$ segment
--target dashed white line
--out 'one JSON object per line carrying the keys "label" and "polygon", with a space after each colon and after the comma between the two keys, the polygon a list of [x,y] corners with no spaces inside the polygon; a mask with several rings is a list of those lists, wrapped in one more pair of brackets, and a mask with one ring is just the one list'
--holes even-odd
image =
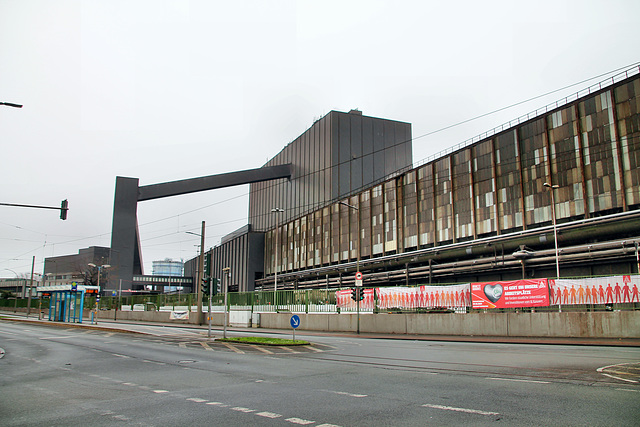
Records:
{"label": "dashed white line", "polygon": [[198,398],[188,398],[185,400],[192,401],[198,403],[208,402],[207,401],[206,399]]}
{"label": "dashed white line", "polygon": [[549,381],[531,380],[518,379],[506,378],[490,377],[486,379],[492,380],[507,381],[518,382],[533,383],[546,384],[550,384],[550,382]]}
{"label": "dashed white line", "polygon": [[368,397],[368,395],[364,394],[358,394],[346,392],[329,390],[325,390],[325,391],[336,394],[340,395],[344,395],[346,396],[359,398]]}
{"label": "dashed white line", "polygon": [[303,425],[307,425],[315,423],[315,421],[307,420],[302,419],[293,417],[294,418],[289,418],[285,420],[287,421],[296,424]]}
{"label": "dashed white line", "polygon": [[484,415],[499,415],[499,413],[495,412],[483,411],[474,409],[462,408],[453,407],[440,405],[426,404],[421,405],[425,407],[436,409],[446,410],[473,414]]}
{"label": "dashed white line", "polygon": [[129,359],[130,357],[125,355],[119,354],[115,354],[114,352],[112,355],[117,357]]}
{"label": "dashed white line", "polygon": [[260,412],[256,413],[256,415],[267,418],[275,419],[276,418],[282,417],[282,415],[270,412],[263,411],[265,412]]}
{"label": "dashed white line", "polygon": [[256,412],[255,411],[255,410],[243,407],[233,407],[229,409],[239,412],[248,413]]}
{"label": "dashed white line", "polygon": [[153,390],[154,393],[159,393],[157,394],[165,393],[169,393],[169,390]]}
{"label": "dashed white line", "polygon": [[305,345],[307,346],[302,346],[305,348],[315,352],[323,352],[323,350],[318,349],[310,345]]}
{"label": "dashed white line", "polygon": [[212,401],[205,403],[208,405],[221,406],[225,405],[221,402],[219,402]]}

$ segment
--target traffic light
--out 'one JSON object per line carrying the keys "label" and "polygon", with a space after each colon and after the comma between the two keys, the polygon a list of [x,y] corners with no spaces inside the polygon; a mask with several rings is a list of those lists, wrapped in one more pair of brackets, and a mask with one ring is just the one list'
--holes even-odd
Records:
{"label": "traffic light", "polygon": [[60,219],[65,220],[67,219],[68,204],[68,200],[66,199],[61,202],[60,213]]}
{"label": "traffic light", "polygon": [[204,254],[203,266],[204,276],[206,277],[210,277],[211,275],[211,252],[208,252]]}
{"label": "traffic light", "polygon": [[202,280],[202,294],[205,295],[209,294],[210,290],[210,286],[211,282],[209,277],[204,277]]}
{"label": "traffic light", "polygon": [[358,288],[352,288],[351,291],[351,298],[353,301],[357,301],[358,300],[358,296],[359,292],[358,293]]}
{"label": "traffic light", "polygon": [[364,299],[364,289],[358,288],[358,300],[361,301]]}
{"label": "traffic light", "polygon": [[216,278],[211,278],[212,282],[211,286],[213,287],[214,294],[219,294],[221,291],[221,285],[220,280]]}

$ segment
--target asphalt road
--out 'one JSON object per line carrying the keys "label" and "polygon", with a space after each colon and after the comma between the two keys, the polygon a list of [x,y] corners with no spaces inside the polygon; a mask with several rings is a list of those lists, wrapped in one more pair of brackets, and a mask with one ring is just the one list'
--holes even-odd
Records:
{"label": "asphalt road", "polygon": [[350,426],[483,425],[498,423],[509,425],[638,425],[640,410],[640,347],[612,347],[469,343],[377,339],[337,336],[308,336],[314,345],[299,347],[263,347],[222,343],[207,339],[205,330],[143,326],[145,335],[79,328],[62,328],[0,320],[0,374],[0,423],[4,426],[132,425],[155,426],[179,425]]}

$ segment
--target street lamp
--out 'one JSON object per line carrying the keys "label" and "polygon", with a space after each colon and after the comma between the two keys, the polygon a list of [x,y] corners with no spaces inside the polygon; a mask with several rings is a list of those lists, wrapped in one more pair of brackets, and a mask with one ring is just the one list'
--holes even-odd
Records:
{"label": "street lamp", "polygon": [[[552,217],[554,233],[555,250],[556,268],[556,279],[559,279],[560,275],[559,270],[559,256],[558,247],[557,228],[555,206],[555,192],[554,190],[559,188],[559,185],[553,185],[546,182],[542,185],[550,189],[551,195],[551,199]],[[559,310],[561,313],[561,305],[559,301]]]}
{"label": "street lamp", "polygon": [[[355,206],[349,204],[343,201],[340,201],[339,204],[346,206],[351,209],[355,209],[357,216],[357,226],[358,232],[356,238],[357,253],[356,266],[356,277],[361,277],[359,268],[360,260],[360,242],[361,238],[360,233],[361,233],[359,208]],[[360,300],[359,293],[364,291],[362,289],[358,289],[356,301],[357,305],[357,334],[361,333],[360,332]],[[358,279],[356,278],[356,286],[361,288],[362,284],[358,285]]]}
{"label": "street lamp", "polygon": [[21,108],[24,106],[22,105],[13,103],[5,102],[0,102],[0,105],[7,106],[15,108]]}
{"label": "street lamp", "polygon": [[196,280],[197,308],[197,316],[198,318],[197,323],[202,325],[203,321],[202,300],[202,280],[204,277],[204,255],[205,233],[205,221],[202,221],[201,228],[201,235],[193,232],[186,232],[184,233],[195,235],[201,238],[200,250],[200,254],[198,262],[198,268]]}
{"label": "street lamp", "polygon": [[96,299],[94,324],[97,324],[98,309],[98,305],[100,293],[100,284],[101,270],[104,268],[108,268],[112,266],[108,264],[107,264],[99,266],[93,263],[88,263],[88,266],[99,269],[98,270],[98,278],[97,283],[98,291]]}

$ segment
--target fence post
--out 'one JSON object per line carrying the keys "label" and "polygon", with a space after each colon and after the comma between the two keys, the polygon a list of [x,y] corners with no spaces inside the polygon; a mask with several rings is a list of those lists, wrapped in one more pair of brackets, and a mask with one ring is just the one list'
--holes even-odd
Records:
{"label": "fence post", "polygon": [[309,290],[305,290],[305,313],[308,314],[309,312]]}

